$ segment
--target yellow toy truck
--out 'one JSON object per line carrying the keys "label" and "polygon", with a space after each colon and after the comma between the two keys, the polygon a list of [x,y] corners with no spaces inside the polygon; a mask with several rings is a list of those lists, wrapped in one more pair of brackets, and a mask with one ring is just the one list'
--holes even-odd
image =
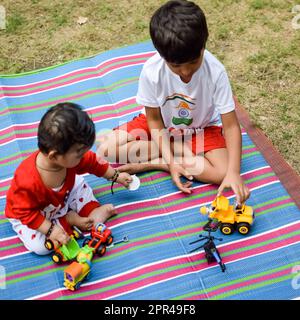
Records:
{"label": "yellow toy truck", "polygon": [[199,209],[202,214],[207,214],[210,221],[217,221],[221,232],[226,235],[229,235],[233,233],[236,228],[240,234],[244,235],[248,234],[253,223],[255,218],[254,212],[251,206],[246,206],[244,203],[240,208],[234,205],[230,205],[228,200],[225,196],[220,196],[215,198],[215,199],[210,206],[204,206]]}

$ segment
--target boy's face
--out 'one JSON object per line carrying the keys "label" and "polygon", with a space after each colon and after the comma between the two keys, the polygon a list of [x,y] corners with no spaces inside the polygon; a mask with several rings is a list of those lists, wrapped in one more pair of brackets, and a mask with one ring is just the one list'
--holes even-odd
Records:
{"label": "boy's face", "polygon": [[204,49],[202,49],[199,58],[196,59],[186,63],[178,64],[170,63],[166,61],[167,64],[171,71],[180,76],[181,80],[186,83],[190,82],[194,73],[199,69],[203,61]]}
{"label": "boy's face", "polygon": [[85,145],[79,144],[74,144],[68,151],[68,152],[63,155],[56,155],[56,163],[62,167],[67,168],[72,168],[78,165],[84,155],[90,148]]}

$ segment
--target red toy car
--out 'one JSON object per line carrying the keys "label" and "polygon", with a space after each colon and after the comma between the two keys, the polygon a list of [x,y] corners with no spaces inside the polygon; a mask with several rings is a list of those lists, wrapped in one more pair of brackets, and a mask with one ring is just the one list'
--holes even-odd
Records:
{"label": "red toy car", "polygon": [[83,242],[83,248],[86,244],[90,247],[95,249],[94,251],[100,256],[104,255],[106,251],[106,246],[112,244],[113,240],[113,238],[111,230],[106,227],[104,223],[99,223],[91,229],[91,236],[86,238]]}

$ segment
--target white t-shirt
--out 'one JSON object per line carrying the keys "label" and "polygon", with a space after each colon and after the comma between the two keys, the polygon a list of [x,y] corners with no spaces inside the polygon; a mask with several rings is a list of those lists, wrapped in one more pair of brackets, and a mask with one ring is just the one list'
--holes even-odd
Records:
{"label": "white t-shirt", "polygon": [[219,115],[233,111],[235,108],[231,87],[225,68],[209,51],[205,50],[202,64],[198,70],[194,73],[192,78],[189,83],[184,83],[179,76],[170,70],[163,58],[157,53],[148,60],[144,65],[140,76],[137,96],[136,101],[141,105],[155,108],[160,107],[161,114],[166,128],[183,129],[185,134],[196,132],[208,126],[215,125],[219,120]]}

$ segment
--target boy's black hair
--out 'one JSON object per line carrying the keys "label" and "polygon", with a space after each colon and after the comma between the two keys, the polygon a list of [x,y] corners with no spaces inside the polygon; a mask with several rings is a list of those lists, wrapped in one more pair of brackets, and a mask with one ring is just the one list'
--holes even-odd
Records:
{"label": "boy's black hair", "polygon": [[68,102],[60,103],[52,107],[45,113],[40,122],[38,129],[38,146],[40,151],[47,154],[52,150],[56,150],[59,154],[63,155],[75,144],[82,144],[90,148],[91,148],[95,140],[95,125],[87,113],[83,111],[81,106]]}
{"label": "boy's black hair", "polygon": [[150,33],[152,41],[156,49],[159,53],[167,62],[180,64],[192,61],[200,57],[201,51],[205,47],[208,36],[208,30],[205,15],[199,6],[192,2],[183,0],[173,0],[167,2],[156,11],[152,17],[150,23]]}

